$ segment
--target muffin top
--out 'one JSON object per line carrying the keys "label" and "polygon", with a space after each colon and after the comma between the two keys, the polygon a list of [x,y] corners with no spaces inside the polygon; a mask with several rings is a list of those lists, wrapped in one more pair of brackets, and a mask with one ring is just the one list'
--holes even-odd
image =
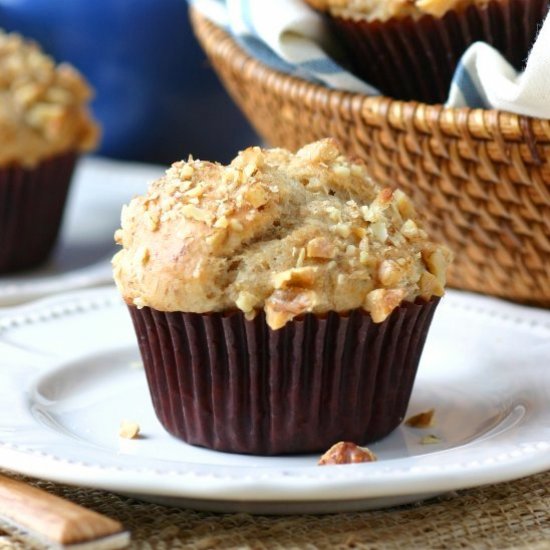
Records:
{"label": "muffin top", "polygon": [[240,309],[250,318],[263,308],[271,328],[278,329],[295,317],[305,313],[343,312],[357,308],[368,310],[375,322],[382,322],[400,302],[442,295],[451,254],[448,249],[429,240],[408,197],[402,191],[381,187],[369,177],[367,168],[361,161],[345,158],[334,140],[326,139],[303,147],[295,155],[284,149],[263,150],[253,146],[240,153],[228,166],[191,159],[173,164],[164,177],[152,183],[146,195],[134,198],[122,211],[122,228],[115,233],[115,241],[123,247],[113,258],[115,280],[126,302],[138,307],[149,306],[160,311],[209,312]]}
{"label": "muffin top", "polygon": [[31,166],[48,157],[70,151],[85,151],[94,148],[98,137],[98,128],[92,120],[86,107],[91,95],[91,90],[81,75],[68,64],[55,65],[54,61],[43,53],[37,45],[16,34],[8,34],[0,29],[0,144],[0,166],[16,163]]}
{"label": "muffin top", "polygon": [[436,17],[440,17],[450,10],[462,10],[472,4],[485,4],[490,0],[306,0],[310,5],[319,10],[328,12],[333,15],[347,18],[385,21],[394,17],[400,18],[410,16],[414,18],[418,18],[424,15],[432,15]]}

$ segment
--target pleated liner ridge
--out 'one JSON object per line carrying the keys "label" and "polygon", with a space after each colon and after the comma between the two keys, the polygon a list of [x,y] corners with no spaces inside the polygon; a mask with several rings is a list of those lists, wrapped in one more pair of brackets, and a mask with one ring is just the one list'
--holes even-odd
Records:
{"label": "pleated liner ridge", "polygon": [[346,314],[329,313],[325,316],[306,314],[274,332],[267,326],[263,312],[250,322],[239,312],[203,314],[167,312],[129,306],[143,360],[152,400],[157,416],[167,431],[189,443],[222,451],[267,455],[324,451],[340,440],[364,444],[380,439],[397,427],[404,417],[427,332],[439,299],[433,299],[427,303],[406,303],[395,310],[385,322],[376,324],[364,310],[354,310]]}
{"label": "pleated liner ridge", "polygon": [[495,47],[518,70],[522,69],[550,4],[548,0],[492,0],[483,5],[471,5],[460,12],[451,10],[439,18],[427,15],[415,21],[410,17],[371,22],[335,17],[330,19],[346,50],[352,70],[366,81],[380,89],[383,94],[397,99],[422,101],[428,103],[442,103],[446,101],[454,72],[464,51],[476,41],[483,41]]}
{"label": "pleated liner ridge", "polygon": [[47,258],[55,243],[60,227],[69,187],[76,160],[76,153],[69,153],[45,160],[35,167],[27,168],[17,165],[11,165],[0,169],[0,273],[19,270],[37,266]]}

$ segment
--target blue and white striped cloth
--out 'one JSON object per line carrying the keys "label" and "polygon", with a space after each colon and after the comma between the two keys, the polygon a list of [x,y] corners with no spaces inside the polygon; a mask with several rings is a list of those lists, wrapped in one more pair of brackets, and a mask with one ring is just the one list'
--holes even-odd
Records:
{"label": "blue and white striped cloth", "polygon": [[[227,29],[248,53],[274,69],[337,89],[371,95],[379,94],[378,90],[357,78],[333,60],[330,53],[336,51],[337,45],[333,43],[321,17],[301,0],[187,0],[198,10],[215,23]],[[464,54],[456,71],[450,88],[447,105],[455,107],[465,106],[487,108],[491,107],[531,116],[550,119],[550,15],[543,24],[530,54],[524,71],[519,73],[493,48],[482,42],[474,43]]]}

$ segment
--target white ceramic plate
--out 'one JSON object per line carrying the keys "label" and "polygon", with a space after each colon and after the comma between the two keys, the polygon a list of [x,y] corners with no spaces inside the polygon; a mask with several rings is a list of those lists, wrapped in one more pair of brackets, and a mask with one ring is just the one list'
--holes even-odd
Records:
{"label": "white ceramic plate", "polygon": [[21,273],[0,276],[0,306],[13,305],[58,292],[102,284],[112,280],[110,259],[115,250],[113,235],[119,225],[121,206],[135,195],[143,192],[149,182],[163,173],[163,168],[158,166],[117,161],[94,157],[82,159],[79,163],[72,183],[64,220],[58,244],[49,261],[39,268]]}
{"label": "white ceramic plate", "polygon": [[[436,427],[425,431],[401,426],[391,436],[371,446],[380,459],[377,463],[316,467],[317,456],[261,457],[226,454],[189,446],[167,435],[153,414],[129,316],[113,288],[99,288],[63,295],[0,312],[0,467],[61,482],[111,490],[153,500],[213,510],[241,510],[266,513],[329,512],[371,508],[409,502],[451,490],[514,479],[550,468],[550,313],[463,293],[449,292],[440,305],[425,350],[409,409],[409,415],[432,407],[436,408]],[[119,440],[118,430],[121,419],[137,421],[142,429],[143,439]],[[422,445],[420,439],[430,432],[441,438],[440,444]]]}

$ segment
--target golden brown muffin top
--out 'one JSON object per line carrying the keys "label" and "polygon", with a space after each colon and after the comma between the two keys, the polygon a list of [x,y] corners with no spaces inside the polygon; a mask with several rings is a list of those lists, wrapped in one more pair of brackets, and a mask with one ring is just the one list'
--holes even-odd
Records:
{"label": "golden brown muffin top", "polygon": [[115,280],[126,302],[140,307],[149,306],[160,311],[209,312],[240,309],[250,318],[264,308],[270,328],[278,329],[295,317],[305,313],[343,312],[357,308],[368,310],[375,322],[382,322],[400,302],[442,295],[451,254],[446,247],[431,242],[422,227],[411,203],[403,192],[382,187],[370,179],[367,168],[361,161],[345,158],[334,140],[326,139],[303,147],[295,155],[284,149],[263,150],[253,146],[240,153],[228,166],[197,160],[174,163],[164,177],[152,183],[146,195],[134,198],[122,211],[122,228],[115,233],[115,241],[124,247],[113,258]]}
{"label": "golden brown muffin top", "polygon": [[379,20],[385,21],[394,17],[400,18],[408,16],[417,18],[427,14],[440,17],[450,10],[461,10],[472,4],[485,4],[490,0],[306,0],[310,5],[319,10],[328,12],[332,15],[355,19],[365,19],[369,21]]}
{"label": "golden brown muffin top", "polygon": [[13,163],[31,166],[50,156],[72,151],[88,151],[96,145],[98,137],[98,129],[86,108],[91,95],[91,90],[81,75],[72,66],[65,64],[55,65],[54,61],[42,52],[38,46],[16,34],[8,34],[0,30],[0,167]]}

